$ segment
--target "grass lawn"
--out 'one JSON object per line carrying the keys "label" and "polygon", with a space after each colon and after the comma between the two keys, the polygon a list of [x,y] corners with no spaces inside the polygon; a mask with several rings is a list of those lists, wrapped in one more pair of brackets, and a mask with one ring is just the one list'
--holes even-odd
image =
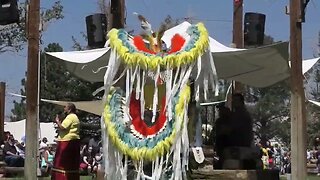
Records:
{"label": "grass lawn", "polygon": [[[320,176],[312,175],[308,175],[307,180],[320,180]],[[287,177],[286,176],[282,176],[281,175],[280,180],[287,180]]]}

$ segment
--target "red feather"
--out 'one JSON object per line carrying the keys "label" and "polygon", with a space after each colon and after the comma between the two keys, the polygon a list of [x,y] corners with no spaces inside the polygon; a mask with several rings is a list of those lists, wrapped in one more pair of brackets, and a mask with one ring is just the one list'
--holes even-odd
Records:
{"label": "red feather", "polygon": [[171,40],[171,50],[167,53],[169,54],[174,53],[180,51],[186,41],[181,35],[177,34],[175,34]]}
{"label": "red feather", "polygon": [[156,53],[146,47],[145,42],[144,42],[142,37],[140,36],[134,36],[133,40],[134,44],[135,47],[140,51],[146,52],[152,54],[156,54]]}

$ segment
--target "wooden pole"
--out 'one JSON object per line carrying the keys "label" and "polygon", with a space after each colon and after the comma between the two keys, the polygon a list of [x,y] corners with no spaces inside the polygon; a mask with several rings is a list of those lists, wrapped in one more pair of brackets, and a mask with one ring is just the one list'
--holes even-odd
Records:
{"label": "wooden pole", "polygon": [[110,30],[111,28],[115,28],[119,29],[124,28],[125,20],[125,0],[111,0],[110,11],[110,18],[108,18],[110,22],[107,24],[111,25]]}
{"label": "wooden pole", "polygon": [[39,42],[39,38],[40,8],[40,0],[30,0],[28,15],[28,55],[27,72],[27,76],[26,99],[27,110],[26,127],[26,153],[24,175],[25,173],[25,179],[29,180],[33,180],[37,179],[37,173],[38,161],[37,157],[38,153],[38,121],[37,117],[38,111],[37,104],[38,106],[38,76]]}
{"label": "wooden pole", "polygon": [[303,87],[302,60],[302,35],[301,10],[301,0],[290,0],[290,49],[291,71],[291,161],[292,165],[291,169],[292,175],[292,180],[301,180],[306,179],[306,126],[305,103],[305,95]]}
{"label": "wooden pole", "polygon": [[1,144],[4,140],[4,127],[5,111],[5,85],[6,87],[5,82],[0,82],[0,142]]}
{"label": "wooden pole", "polygon": [[[116,28],[119,29],[124,28],[125,22],[125,0],[111,0],[110,8],[108,12],[108,18],[107,16],[108,22],[108,26],[107,28],[109,32],[112,28]],[[97,173],[97,178],[98,180],[102,180],[104,179],[104,175],[105,173],[103,168],[101,169],[99,169]],[[117,83],[116,86],[121,87],[125,87],[125,81],[122,77]],[[123,70],[125,68],[122,66],[120,66],[118,72],[119,75]]]}
{"label": "wooden pole", "polygon": [[[233,0],[233,41],[232,41],[236,48],[243,48],[244,44],[243,35],[243,0]],[[233,93],[241,93],[243,90],[243,86],[238,82],[234,82]]]}

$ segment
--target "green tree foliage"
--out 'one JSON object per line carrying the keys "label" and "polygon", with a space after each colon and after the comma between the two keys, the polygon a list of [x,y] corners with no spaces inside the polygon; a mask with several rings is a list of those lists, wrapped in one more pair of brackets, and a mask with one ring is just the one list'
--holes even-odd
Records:
{"label": "green tree foliage", "polygon": [[252,118],[254,122],[254,126],[255,134],[263,143],[273,138],[282,142],[286,144],[290,144],[290,87],[288,81],[284,81],[270,87],[266,88],[249,88],[246,94],[246,99],[249,103],[248,104],[248,110],[250,111]]}
{"label": "green tree foliage", "polygon": [[[89,82],[83,81],[75,77],[70,73],[69,73],[61,62],[52,60],[45,57],[45,52],[58,52],[63,50],[61,46],[55,43],[50,43],[41,53],[40,63],[41,68],[40,85],[40,94],[41,98],[46,99],[56,100],[73,101],[83,101],[90,100],[94,99],[92,92],[102,85],[98,83],[93,84]],[[61,112],[63,108],[55,105],[44,102],[40,102],[40,121],[47,122],[52,121],[56,114]],[[12,110],[13,116],[10,120],[19,120],[25,118],[25,100],[23,99],[19,102],[14,102],[14,109]],[[25,95],[25,90],[26,80],[23,78],[22,83],[21,95]]]}
{"label": "green tree foliage", "polygon": [[[25,46],[27,41],[27,24],[26,20],[27,14],[26,9],[27,5],[25,1],[19,4],[20,23],[16,24],[12,24],[0,27],[0,53],[6,52],[10,51],[15,52],[22,50]],[[60,1],[55,1],[51,8],[43,10],[40,12],[41,22],[41,32],[45,31],[48,25],[55,20],[58,20],[63,18],[64,17],[62,13],[63,7]]]}

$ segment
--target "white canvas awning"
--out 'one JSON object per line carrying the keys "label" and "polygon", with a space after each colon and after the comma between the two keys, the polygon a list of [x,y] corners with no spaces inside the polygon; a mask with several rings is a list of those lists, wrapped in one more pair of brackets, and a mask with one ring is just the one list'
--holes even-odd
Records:
{"label": "white canvas awning", "polygon": [[[254,87],[266,87],[283,80],[289,77],[288,54],[288,42],[278,43],[273,45],[251,49],[239,49],[227,47],[210,37],[210,49],[213,55],[219,79],[235,80]],[[53,58],[56,60],[63,60],[63,61],[70,72],[82,79],[92,82],[102,82],[105,72],[110,53],[108,47],[94,50],[66,52],[59,52],[47,53],[49,58]],[[173,33],[180,32],[184,32],[182,31],[191,25],[185,22],[166,31],[162,39],[170,46],[170,39]]]}
{"label": "white canvas awning", "polygon": [[[41,98],[40,100],[44,102],[45,102],[62,106],[66,106],[68,102],[69,103],[73,103],[79,111],[80,110],[90,113],[100,116],[103,111],[103,104],[102,100],[86,101],[61,101],[45,99]],[[9,93],[10,95],[23,98],[26,98],[26,96],[18,94],[13,93]]]}
{"label": "white canvas awning", "polygon": [[59,101],[53,100],[41,99],[41,101],[62,106],[64,106],[68,104],[66,103],[71,103],[75,104],[76,108],[79,110],[81,110],[90,113],[100,116],[103,111],[103,107],[102,100],[86,101],[74,101],[76,102],[68,101]]}
{"label": "white canvas awning", "polygon": [[308,59],[303,61],[302,68],[303,74],[304,74],[310,70],[317,62],[320,58],[318,57],[319,58]]}
{"label": "white canvas awning", "polygon": [[[26,119],[14,122],[5,122],[4,125],[4,131],[9,131],[12,135],[13,133],[14,138],[20,142],[22,137],[26,136],[25,135],[25,127]],[[39,139],[40,138],[46,137],[48,139],[48,143],[54,143],[55,137],[58,134],[55,132],[54,123],[53,122],[49,123],[40,123]]]}

